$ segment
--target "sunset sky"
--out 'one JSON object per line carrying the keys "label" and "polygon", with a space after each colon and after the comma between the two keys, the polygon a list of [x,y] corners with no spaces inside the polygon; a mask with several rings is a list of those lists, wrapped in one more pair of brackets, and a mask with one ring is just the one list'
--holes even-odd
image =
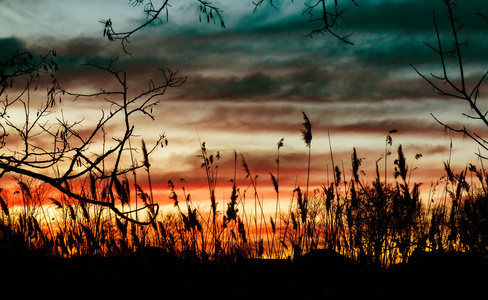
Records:
{"label": "sunset sky", "polygon": [[[345,170],[347,178],[351,177],[350,156],[354,146],[364,159],[365,181],[373,180],[375,161],[384,155],[386,136],[391,129],[399,130],[393,137],[392,155],[388,159],[388,175],[392,175],[397,145],[402,144],[409,163],[416,167],[411,179],[423,182],[422,191],[428,192],[430,185],[442,176],[443,162],[449,159],[451,138],[430,114],[452,125],[467,124],[469,120],[461,114],[471,112],[466,102],[440,96],[414,71],[412,64],[425,74],[441,74],[438,56],[423,43],[437,44],[433,19],[435,9],[441,35],[446,47],[452,47],[446,12],[441,0],[356,0],[362,7],[355,7],[352,1],[341,0],[345,20],[350,24],[336,30],[341,35],[353,34],[347,39],[355,45],[347,44],[328,34],[306,37],[318,24],[310,24],[303,1],[275,1],[277,9],[265,3],[255,11],[252,1],[216,0],[212,4],[221,9],[225,26],[199,21],[198,1],[171,1],[168,16],[133,35],[126,46],[132,56],[125,54],[119,41],[109,42],[103,35],[103,21],[110,18],[118,31],[131,30],[145,21],[143,6],[131,6],[125,1],[78,1],[30,0],[0,1],[0,56],[4,57],[21,47],[39,55],[53,49],[58,53],[59,70],[56,74],[61,86],[81,92],[112,86],[114,80],[108,75],[80,65],[86,63],[106,64],[118,56],[117,68],[126,70],[132,91],[136,93],[147,87],[148,80],[158,76],[157,67],[168,68],[189,77],[183,86],[168,91],[154,111],[155,121],[143,117],[137,125],[137,135],[148,143],[154,142],[164,131],[169,141],[168,147],[155,151],[151,158],[151,176],[160,202],[170,203],[167,181],[172,180],[181,189],[180,178],[184,178],[195,199],[208,200],[208,194],[198,194],[199,189],[205,188],[205,174],[199,159],[199,140],[206,143],[209,154],[221,153],[216,194],[220,206],[229,200],[234,167],[234,151],[238,153],[237,184],[244,191],[250,184],[240,162],[240,154],[244,155],[252,173],[258,175],[258,189],[264,194],[273,189],[269,171],[276,175],[277,143],[284,137],[284,145],[280,150],[281,198],[289,201],[294,185],[305,188],[308,150],[301,138],[302,112],[306,113],[312,124],[311,187],[319,187],[332,177],[331,146],[335,163]],[[463,48],[468,86],[473,86],[488,69],[488,22],[475,14],[477,7],[488,14],[488,1],[459,0],[457,14],[465,25],[459,35],[470,44]],[[452,159],[457,173],[467,164],[477,162],[477,144],[458,135],[452,137]],[[60,105],[67,115],[90,122],[90,116],[99,115],[100,108],[94,100],[73,103],[67,100]],[[478,132],[483,136],[487,132],[482,125]],[[380,170],[384,173],[384,161],[380,160]],[[423,154],[419,160],[413,160],[417,153]]]}

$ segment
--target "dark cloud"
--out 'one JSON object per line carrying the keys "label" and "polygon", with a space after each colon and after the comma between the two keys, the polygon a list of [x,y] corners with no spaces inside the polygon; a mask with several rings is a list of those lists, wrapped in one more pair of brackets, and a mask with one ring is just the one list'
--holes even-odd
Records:
{"label": "dark cloud", "polygon": [[[352,27],[359,33],[373,32],[396,31],[406,35],[429,33],[434,30],[433,14],[434,10],[438,21],[445,24],[447,13],[446,5],[441,1],[406,0],[404,1],[378,1],[371,3],[362,3],[361,9],[351,10],[348,19]],[[468,26],[470,30],[475,29],[482,29],[486,23],[482,18],[475,16],[477,7],[482,11],[488,11],[488,3],[483,1],[471,0],[468,0],[456,3],[454,13],[460,18],[461,22],[471,23]],[[441,30],[450,30],[449,27],[441,26]]]}
{"label": "dark cloud", "polygon": [[[158,62],[177,67],[190,76],[189,81],[177,96],[188,99],[202,99],[245,100],[249,98],[328,101],[332,99],[351,100],[363,99],[381,100],[390,98],[432,96],[431,90],[410,66],[423,67],[429,72],[439,70],[438,58],[432,50],[423,43],[435,37],[432,22],[432,9],[442,9],[442,3],[431,6],[419,1],[390,1],[375,5],[364,5],[360,8],[348,9],[352,28],[360,28],[354,36],[357,41],[355,47],[348,47],[329,37],[310,39],[296,34],[304,20],[299,14],[286,15],[281,19],[265,18],[264,14],[252,14],[236,23],[236,28],[205,33],[160,37],[151,36],[151,41],[144,40],[142,52],[152,58],[152,63]],[[484,40],[476,38],[468,49],[466,61],[478,62],[485,59],[482,47],[486,42],[477,43]],[[407,76],[398,79],[399,71],[405,71]],[[405,14],[401,18],[396,14]]]}
{"label": "dark cloud", "polygon": [[25,50],[25,46],[23,42],[19,39],[12,37],[10,38],[0,38],[0,61],[3,61],[12,57],[16,52],[21,50]]}
{"label": "dark cloud", "polygon": [[264,74],[260,72],[252,73],[241,78],[235,76],[231,76],[223,78],[206,78],[202,76],[191,76],[185,88],[180,90],[185,94],[179,96],[184,96],[203,100],[206,99],[230,99],[235,100],[244,99],[248,99],[256,97],[267,97],[279,92],[279,83]]}
{"label": "dark cloud", "polygon": [[[396,69],[387,69],[370,65],[365,67],[353,61],[342,66],[336,66],[331,68],[314,66],[301,67],[281,73],[264,69],[258,72],[249,74],[241,78],[234,76],[227,77],[194,75],[190,77],[185,87],[179,90],[179,97],[195,100],[243,100],[254,99],[300,101],[319,101],[323,102],[356,100],[360,99],[377,100],[412,97],[432,96],[428,85],[419,75],[415,79],[393,78],[390,73]],[[414,69],[409,66],[406,71],[412,74],[416,74]]]}

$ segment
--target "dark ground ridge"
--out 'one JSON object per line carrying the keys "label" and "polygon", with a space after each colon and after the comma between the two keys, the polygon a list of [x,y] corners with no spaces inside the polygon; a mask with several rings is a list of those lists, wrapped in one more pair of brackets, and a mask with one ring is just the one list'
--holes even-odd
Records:
{"label": "dark ground ridge", "polygon": [[66,259],[30,256],[13,258],[0,257],[0,299],[11,299],[45,298],[54,299],[140,299],[202,299],[206,297],[214,299],[442,299],[474,299],[488,296],[488,260],[480,255],[457,252],[436,253],[424,252],[415,253],[406,264],[397,264],[387,269],[371,266],[364,266],[333,251],[325,250],[315,250],[295,260],[257,259],[243,259],[233,263],[223,263],[215,262],[199,263],[177,258],[159,248],[143,248],[131,254],[117,257],[93,257],[83,256]]}

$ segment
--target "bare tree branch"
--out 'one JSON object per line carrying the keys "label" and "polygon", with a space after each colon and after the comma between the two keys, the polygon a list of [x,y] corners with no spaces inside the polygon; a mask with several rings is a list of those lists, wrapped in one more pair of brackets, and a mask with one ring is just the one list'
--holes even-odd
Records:
{"label": "bare tree branch", "polygon": [[487,20],[488,20],[488,16],[480,11],[479,7],[476,8],[476,12],[475,14]]}
{"label": "bare tree branch", "polygon": [[[28,88],[15,100],[15,104],[23,109],[25,118],[20,123],[10,120],[8,112],[14,105],[6,96],[0,122],[5,135],[12,134],[23,144],[21,150],[9,150],[3,147],[0,156],[0,177],[8,173],[25,175],[47,183],[67,196],[82,202],[108,207],[120,217],[138,224],[150,224],[157,215],[158,205],[153,203],[146,203],[144,207],[124,212],[117,208],[115,191],[120,184],[118,177],[134,171],[145,166],[132,159],[126,159],[129,154],[132,158],[132,152],[137,150],[130,145],[130,139],[134,137],[134,116],[143,115],[153,119],[152,110],[161,100],[168,88],[181,86],[187,78],[167,69],[159,69],[161,75],[158,81],[151,81],[148,89],[134,96],[129,96],[129,87],[125,72],[112,70],[115,61],[111,61],[107,67],[90,65],[108,73],[117,80],[119,87],[111,92],[103,89],[99,92],[91,94],[80,94],[71,92],[63,88],[56,82],[50,97],[36,111],[36,116],[32,115],[34,111]],[[109,112],[102,109],[101,116],[95,124],[89,124],[89,130],[83,129],[84,120],[66,121],[63,113],[53,121],[54,103],[61,100],[62,96],[69,96],[78,101],[88,101],[102,97],[108,104],[110,108]],[[88,177],[97,182],[106,182],[106,191],[109,195],[108,199],[92,197],[70,186],[73,180]],[[123,129],[119,126],[120,131],[113,131],[108,144],[104,128],[123,119]],[[148,221],[140,221],[131,217],[132,213],[146,208],[152,212]],[[161,135],[151,149],[144,151],[149,155],[159,146],[164,146],[165,136]],[[104,143],[102,149],[92,149],[103,136]],[[55,172],[50,174],[49,170],[54,168]],[[122,208],[125,201],[121,198]],[[52,147],[45,147],[51,143]]]}
{"label": "bare tree branch", "polygon": [[[309,22],[322,24],[323,25],[311,31],[308,36],[312,37],[317,34],[324,34],[328,33],[347,44],[354,45],[349,39],[352,33],[341,35],[337,33],[337,29],[341,29],[345,26],[349,27],[348,23],[342,15],[347,11],[344,9],[340,10],[339,5],[337,0],[334,1],[334,4],[329,7],[327,5],[326,0],[319,0],[311,4],[305,4],[306,8],[303,14],[309,14],[310,16]],[[319,17],[315,17],[315,11],[319,10]],[[355,1],[351,1],[357,6],[359,6]]]}
{"label": "bare tree branch", "polygon": [[[314,0],[311,4],[305,3],[305,9],[302,14],[309,15],[309,22],[319,25],[306,36],[313,37],[318,34],[329,34],[347,44],[354,45],[349,39],[353,33],[342,34],[338,32],[345,27],[350,27],[344,16],[346,9],[340,9],[339,0]],[[135,28],[125,31],[116,31],[111,18],[99,22],[104,25],[103,36],[107,37],[109,41],[120,41],[124,50],[127,54],[131,55],[126,46],[129,42],[130,37],[150,24],[156,22],[164,23],[169,21],[169,9],[171,6],[168,0],[161,1],[157,6],[152,0],[130,0],[129,5],[136,7],[140,6],[144,4],[144,12],[147,19],[142,24]],[[208,22],[219,23],[222,28],[225,28],[225,23],[223,18],[222,11],[219,7],[215,6],[210,1],[197,0],[199,7],[199,20]],[[263,3],[267,2],[271,7],[276,8],[276,0],[260,0],[252,2],[254,6],[254,13]],[[346,0],[356,6],[360,6],[357,0]],[[341,3],[347,2],[342,0]]]}
{"label": "bare tree branch", "polygon": [[[99,22],[104,24],[103,36],[108,38],[109,41],[114,41],[118,40],[121,42],[124,52],[130,55],[132,54],[127,49],[125,45],[129,43],[129,39],[132,35],[146,27],[150,24],[157,21],[163,24],[163,19],[161,19],[161,15],[165,12],[165,19],[167,23],[169,19],[169,7],[171,7],[169,0],[165,0],[159,5],[155,6],[152,0],[148,0],[144,7],[144,12],[146,16],[146,21],[136,28],[126,31],[116,31],[113,26],[112,20],[109,19]],[[212,20],[215,24],[217,19],[222,28],[226,28],[221,9],[215,6],[211,2],[200,0],[196,0],[199,4],[199,18],[202,23],[202,19],[206,19],[209,24]],[[134,6],[140,6],[146,1],[142,0],[136,0],[134,1],[129,1],[129,5]]]}
{"label": "bare tree branch", "polygon": [[[307,35],[309,37],[313,37],[318,34],[329,34],[343,42],[350,45],[354,45],[348,38],[353,34],[350,33],[343,35],[337,32],[345,27],[350,27],[343,15],[346,11],[346,9],[339,9],[339,0],[315,0],[310,3],[305,3],[305,9],[301,15],[309,14],[309,22],[316,24],[320,24]],[[264,0],[260,0],[252,3],[255,7],[254,12],[266,1]],[[274,0],[268,0],[269,5],[274,8],[277,8]],[[356,6],[360,6],[356,0],[348,0]],[[346,1],[342,0],[342,3]]]}
{"label": "bare tree branch", "polygon": [[39,76],[42,74],[51,74],[58,70],[58,66],[54,59],[56,56],[56,51],[50,51],[43,55],[36,58],[29,52],[19,50],[12,56],[0,62],[0,96],[3,95],[7,88],[13,88],[14,82],[17,78],[27,76],[29,77],[28,82],[25,86],[24,92],[33,84],[38,82]]}
{"label": "bare tree branch", "polygon": [[[461,49],[467,43],[460,41],[459,34],[464,25],[459,23],[459,19],[454,14],[457,7],[457,0],[443,0],[447,10],[449,23],[451,31],[453,50],[445,51],[442,43],[435,12],[433,13],[434,19],[434,24],[437,40],[437,47],[424,43],[438,55],[442,69],[442,75],[435,75],[431,73],[429,78],[421,73],[416,67],[412,66],[419,76],[423,78],[439,95],[446,96],[467,102],[474,115],[469,115],[465,113],[460,113],[469,119],[481,121],[486,126],[488,126],[487,112],[483,113],[478,101],[480,93],[479,92],[481,85],[485,80],[488,74],[488,71],[484,73],[471,90],[468,90],[466,76],[464,70],[463,55]],[[479,135],[479,134],[468,129],[464,126],[461,128],[456,128],[439,120],[433,115],[432,115],[436,121],[446,129],[453,132],[462,133],[477,143],[484,149],[488,151],[488,144],[487,140]],[[447,56],[448,54],[454,61],[459,79],[453,79],[448,71]],[[484,17],[477,9],[476,14]]]}

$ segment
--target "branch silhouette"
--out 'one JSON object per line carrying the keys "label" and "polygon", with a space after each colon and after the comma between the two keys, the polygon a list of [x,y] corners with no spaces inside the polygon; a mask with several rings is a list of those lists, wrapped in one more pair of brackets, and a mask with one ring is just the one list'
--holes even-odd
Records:
{"label": "branch silhouette", "polygon": [[[412,66],[419,76],[423,78],[439,95],[458,99],[466,102],[474,114],[470,115],[463,113],[461,114],[471,120],[477,120],[488,127],[487,111],[483,112],[478,101],[480,97],[480,89],[488,74],[488,70],[483,74],[470,90],[467,86],[467,80],[464,68],[462,48],[468,43],[460,41],[460,37],[459,33],[464,26],[455,15],[456,5],[456,0],[443,0],[447,10],[448,18],[451,29],[453,50],[445,50],[441,39],[435,11],[433,13],[434,24],[437,40],[437,46],[433,46],[424,42],[424,44],[433,50],[438,55],[442,71],[441,75],[436,75],[430,72],[430,77],[423,74],[414,66]],[[448,130],[454,132],[461,133],[473,140],[483,148],[488,151],[488,141],[477,133],[470,130],[464,125],[457,127],[446,123],[438,119],[432,114],[434,120]],[[448,63],[449,58],[453,59],[458,79],[451,75]],[[483,17],[478,8],[477,15]],[[484,157],[479,154],[480,157]]]}
{"label": "branch silhouette", "polygon": [[[350,27],[344,16],[346,9],[340,9],[339,1],[337,0],[332,1],[322,0],[315,0],[311,4],[305,3],[305,9],[301,15],[309,15],[309,23],[319,24],[307,36],[313,38],[315,35],[320,34],[324,35],[329,34],[343,42],[350,45],[354,45],[355,44],[348,39],[352,36],[352,33],[344,34],[337,32],[345,27]],[[254,12],[266,1],[264,0],[260,0],[252,3],[255,5]],[[275,0],[267,0],[268,4],[273,8],[277,8]],[[357,0],[348,0],[358,7],[360,6]],[[344,3],[345,1],[340,2]]]}
{"label": "branch silhouette", "polygon": [[[116,79],[119,87],[111,91],[100,88],[100,92],[89,94],[82,94],[71,92],[63,88],[55,80],[50,97],[37,109],[35,118],[31,115],[33,102],[29,96],[29,85],[26,89],[27,98],[23,97],[15,99],[15,103],[24,109],[25,119],[19,124],[10,119],[9,112],[13,104],[7,97],[3,106],[3,113],[0,118],[5,137],[8,133],[13,134],[22,142],[22,150],[9,150],[5,147],[2,148],[3,152],[0,156],[0,177],[7,173],[25,175],[47,183],[64,194],[79,201],[110,208],[115,214],[122,218],[138,224],[150,224],[157,215],[158,205],[153,203],[146,203],[144,207],[124,212],[117,208],[114,190],[118,193],[119,177],[145,166],[130,158],[130,164],[124,164],[126,156],[138,150],[130,145],[130,139],[134,138],[135,116],[142,115],[153,119],[152,110],[161,100],[168,88],[180,87],[187,79],[172,70],[159,68],[160,76],[158,83],[150,80],[148,89],[134,96],[130,96],[126,73],[122,71],[114,71],[113,65],[117,60],[111,60],[107,67],[90,64],[85,66],[98,68]],[[103,98],[110,108],[101,110],[101,116],[95,124],[89,124],[88,130],[84,128],[85,120],[71,121],[65,120],[63,113],[53,123],[51,115],[55,113],[55,104],[68,95],[75,101],[88,101]],[[106,182],[106,191],[108,198],[98,199],[96,195],[88,195],[83,190],[77,191],[69,186],[71,181],[88,177],[95,182]],[[148,208],[152,211],[157,210],[148,221],[140,221],[131,217],[132,213]],[[164,133],[150,149],[144,149],[145,156],[150,154],[158,147],[167,145]],[[116,124],[123,119],[123,128],[119,132],[113,131],[107,140],[105,128]],[[103,146],[101,150],[96,149],[97,141],[103,137]],[[125,200],[119,195],[122,205]],[[48,148],[49,142],[53,146]],[[50,173],[50,169],[56,170]]]}
{"label": "branch silhouette", "polygon": [[[339,40],[347,44],[354,45],[349,39],[352,33],[342,35],[337,32],[337,29],[341,29],[345,26],[349,27],[349,24],[343,16],[347,9],[340,10],[338,0],[334,0],[332,7],[327,7],[326,0],[319,0],[310,4],[305,3],[306,8],[303,14],[309,14],[310,18],[308,22],[320,24],[317,28],[312,30],[308,36],[312,37],[318,34],[330,34]],[[359,6],[359,4],[354,0],[350,0],[354,5]],[[317,10],[319,10],[318,17],[315,16]]]}
{"label": "branch silhouette", "polygon": [[[126,31],[119,31],[114,29],[112,20],[110,18],[99,22],[105,25],[104,26],[103,36],[106,37],[110,41],[115,41],[119,40],[121,43],[125,53],[131,55],[131,54],[127,49],[125,45],[129,43],[129,39],[132,35],[146,27],[152,23],[157,22],[163,23],[162,15],[165,14],[165,19],[167,23],[169,19],[169,7],[171,7],[169,0],[165,0],[160,4],[156,6],[154,5],[153,1],[149,0],[145,5],[143,0],[130,0],[128,5],[135,6],[139,6],[144,4],[144,12],[147,20],[137,27]],[[222,28],[226,28],[221,9],[215,6],[210,2],[201,0],[196,0],[199,4],[199,19],[202,23],[202,17],[207,20],[207,24],[211,21],[216,22],[217,18]]]}
{"label": "branch silhouette", "polygon": [[[309,22],[319,25],[306,36],[313,37],[318,34],[329,34],[341,41],[347,44],[354,45],[349,39],[352,33],[344,34],[338,32],[345,27],[350,27],[344,16],[346,9],[340,9],[339,1],[316,0],[310,4],[305,3],[305,9],[302,14],[309,15]],[[157,6],[153,1],[135,0],[130,0],[129,5],[134,7],[143,6],[143,8],[146,19],[142,24],[132,29],[124,31],[114,29],[114,25],[111,18],[99,22],[104,25],[103,34],[110,41],[120,41],[123,49],[125,53],[132,56],[127,47],[130,37],[151,24],[158,22],[162,24],[169,21],[169,9],[171,6],[169,0],[162,1]],[[197,0],[199,7],[199,21],[219,23],[222,28],[226,28],[223,16],[223,12],[219,7],[215,6],[210,1]],[[252,1],[254,8],[254,13],[266,1],[264,0]],[[277,8],[274,0],[266,0],[272,8]],[[360,6],[357,0],[348,0],[356,6]],[[344,0],[340,3],[346,2]]]}

